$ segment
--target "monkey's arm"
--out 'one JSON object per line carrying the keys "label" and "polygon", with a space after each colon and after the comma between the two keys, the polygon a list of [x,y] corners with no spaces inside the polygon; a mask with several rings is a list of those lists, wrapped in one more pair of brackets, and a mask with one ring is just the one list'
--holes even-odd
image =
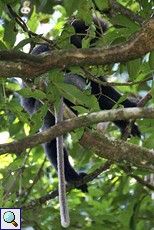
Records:
{"label": "monkey's arm", "polygon": [[[100,86],[96,83],[92,81],[91,84],[92,90],[92,94],[96,95],[96,96],[98,99],[100,107],[100,109],[105,110],[105,109],[107,110],[111,109],[120,98],[122,95],[114,88],[110,86],[104,86],[102,85]],[[120,130],[123,135],[124,130],[129,123],[129,121],[127,120],[118,120],[113,122]],[[135,123],[132,128],[131,134],[134,136],[136,136],[140,137],[141,135],[141,133],[137,125]],[[137,105],[136,103],[128,99],[125,100],[125,101],[121,103],[124,107],[136,107]],[[103,78],[105,77],[100,77],[100,81],[101,79],[103,82],[107,81]]]}

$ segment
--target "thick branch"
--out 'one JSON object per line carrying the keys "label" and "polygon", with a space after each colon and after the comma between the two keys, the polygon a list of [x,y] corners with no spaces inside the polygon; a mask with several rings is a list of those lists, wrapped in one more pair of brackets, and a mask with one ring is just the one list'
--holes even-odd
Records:
{"label": "thick branch", "polygon": [[87,127],[93,124],[96,124],[100,122],[114,121],[119,120],[124,120],[132,118],[136,119],[139,118],[149,118],[153,119],[154,117],[154,109],[148,108],[126,108],[124,109],[112,110],[96,112],[86,115],[80,117],[76,117],[72,119],[69,119],[59,123],[40,133],[35,134],[19,140],[17,140],[13,142],[5,144],[0,144],[0,155],[4,154],[5,153],[11,153],[15,152],[17,155],[27,148],[31,148],[39,144],[46,143],[44,142],[49,142],[54,139],[58,136],[64,135],[65,133],[70,132],[78,128],[83,127]]}
{"label": "thick branch", "polygon": [[138,167],[150,170],[154,170],[154,151],[149,150],[145,148],[132,144],[118,140],[114,140],[110,139],[102,134],[102,130],[98,130],[97,132],[94,132],[90,130],[86,130],[86,133],[84,133],[80,143],[84,148],[91,150],[97,155],[102,158],[105,158],[114,162],[122,164],[133,165],[137,167]]}
{"label": "thick branch", "polygon": [[33,78],[53,69],[58,68],[62,68],[73,66],[101,65],[110,64],[121,62],[121,63],[141,57],[154,49],[154,19],[149,19],[144,25],[142,29],[138,32],[133,35],[127,42],[119,45],[112,46],[105,48],[78,49],[70,50],[61,50],[49,52],[39,55],[23,54],[25,53],[15,50],[0,50],[0,61],[1,77],[5,78],[8,77],[13,77],[19,76],[22,78]]}
{"label": "thick branch", "polygon": [[[75,129],[81,127],[85,127],[90,125],[96,123],[103,121],[110,121],[122,119],[128,119],[132,117],[135,118],[154,118],[154,109],[144,108],[127,108],[125,109],[114,110],[108,111],[102,111],[97,113],[93,113],[88,115],[77,118],[66,120],[52,127],[41,133],[30,136],[29,137],[6,144],[0,144],[0,150],[1,154],[14,152],[18,155],[25,149],[29,147],[33,147],[39,144],[50,141],[54,139],[58,136],[62,135]],[[104,135],[98,133],[100,132],[87,131],[83,136],[80,142],[84,148],[93,150],[98,156],[103,157],[118,163],[123,163],[125,162],[130,163],[136,166],[150,169],[154,170],[154,152],[138,146],[120,141],[112,141]]]}

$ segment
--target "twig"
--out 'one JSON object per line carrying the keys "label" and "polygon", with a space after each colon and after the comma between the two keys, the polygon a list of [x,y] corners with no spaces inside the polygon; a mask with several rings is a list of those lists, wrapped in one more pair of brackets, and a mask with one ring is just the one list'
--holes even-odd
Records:
{"label": "twig", "polygon": [[29,149],[26,155],[23,163],[21,167],[20,175],[20,179],[19,190],[19,197],[22,193],[22,185],[23,173],[25,169],[25,165],[28,157],[30,153],[31,149]]}
{"label": "twig", "polygon": [[131,168],[126,167],[124,166],[120,166],[120,167],[128,176],[133,178],[137,180],[138,182],[144,186],[145,186],[151,190],[154,190],[154,186],[145,181],[140,177],[131,173],[132,172]]}
{"label": "twig", "polygon": [[138,104],[138,107],[144,107],[148,101],[152,98],[151,89],[140,101]]}
{"label": "twig", "polygon": [[101,32],[101,36],[103,40],[104,46],[106,46],[107,48],[108,45],[105,39],[102,27],[99,19],[96,11],[94,3],[92,1],[92,6],[94,11],[95,17],[96,15],[97,22],[99,26],[99,28]]}
{"label": "twig", "polygon": [[3,200],[4,200],[7,195],[8,195],[15,183],[17,179],[20,174],[20,171],[19,171],[11,184],[5,194],[4,193]]}
{"label": "twig", "polygon": [[[84,184],[92,180],[98,176],[99,174],[108,169],[109,169],[112,164],[112,162],[108,161],[105,162],[105,163],[91,173],[84,177],[84,178],[77,182],[73,185],[71,185],[67,186],[67,187],[66,191],[68,192],[75,188],[77,188],[83,184]],[[47,201],[51,199],[54,199],[57,195],[58,197],[58,190],[55,190],[37,199],[33,200],[26,205],[23,205],[21,206],[22,210],[26,210],[31,209],[39,205],[43,204]],[[18,202],[17,205],[19,206]]]}
{"label": "twig", "polygon": [[114,11],[119,12],[124,15],[131,19],[131,20],[136,22],[140,25],[142,25],[145,19],[140,16],[127,8],[122,5],[116,1],[114,0],[109,0],[110,4],[110,6]]}
{"label": "twig", "polygon": [[37,182],[40,178],[42,169],[46,161],[46,157],[45,157],[43,162],[40,168],[37,173],[35,178],[34,179],[32,184],[29,188],[22,192],[22,194],[26,193],[26,195],[24,201],[23,200],[22,204],[25,203],[25,202],[27,198],[30,193],[30,192],[33,187]]}
{"label": "twig", "polygon": [[86,78],[99,84],[105,86],[130,86],[138,84],[141,84],[148,81],[153,80],[153,77],[152,76],[145,79],[139,81],[129,82],[121,83],[107,82],[103,82],[100,80],[99,79],[99,78],[91,74],[90,71],[89,71],[83,67],[79,67],[82,69],[86,76]]}
{"label": "twig", "polygon": [[136,175],[130,174],[127,175],[135,179],[141,184],[144,186],[145,186],[151,190],[153,190],[154,192],[154,186],[143,180],[143,179]]}
{"label": "twig", "polygon": [[50,40],[46,38],[41,35],[39,35],[29,30],[29,29],[26,24],[18,14],[14,11],[13,10],[10,5],[7,5],[9,11],[11,16],[14,18],[15,18],[15,20],[20,26],[23,30],[23,31],[27,33],[30,38],[33,36],[35,37],[39,37],[41,39],[45,41],[52,46],[52,50],[53,50],[53,46],[54,46],[59,49],[60,48],[56,45],[55,41],[51,40]]}

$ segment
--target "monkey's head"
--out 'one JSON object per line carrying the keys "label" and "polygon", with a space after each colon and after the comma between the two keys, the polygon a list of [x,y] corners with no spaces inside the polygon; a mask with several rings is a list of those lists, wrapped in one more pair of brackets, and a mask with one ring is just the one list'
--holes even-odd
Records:
{"label": "monkey's head", "polygon": [[[85,22],[79,19],[74,19],[71,23],[72,26],[74,27],[76,35],[71,36],[71,44],[75,45],[78,48],[82,48],[82,39],[84,39],[88,34],[88,30],[89,26],[85,24]],[[94,15],[93,17],[93,21],[95,25],[96,29],[96,37],[91,40],[90,44],[92,44],[96,42],[101,35],[101,34],[106,32],[108,28],[108,24],[106,20],[99,17],[97,19]]]}

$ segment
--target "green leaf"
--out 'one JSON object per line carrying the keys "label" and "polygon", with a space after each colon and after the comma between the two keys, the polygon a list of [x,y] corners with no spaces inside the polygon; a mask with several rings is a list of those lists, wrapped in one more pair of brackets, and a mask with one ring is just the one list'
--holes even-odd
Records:
{"label": "green leaf", "polygon": [[126,38],[124,37],[119,37],[114,40],[113,41],[111,44],[112,45],[114,45],[126,42]]}
{"label": "green leaf", "polygon": [[[50,71],[49,75],[49,79],[51,83],[48,84],[47,90],[47,94],[48,100],[59,102],[58,103],[59,106],[60,96],[61,95],[65,98],[70,101],[75,105],[82,105],[86,107],[91,108],[95,111],[97,111],[99,110],[99,106],[96,98],[94,95],[88,96],[84,93],[74,86],[73,85],[64,83],[64,78],[63,73],[58,70],[53,70],[55,71]],[[58,108],[58,106],[55,107]]]}
{"label": "green leaf", "polygon": [[74,12],[78,10],[78,17],[85,21],[85,22],[90,23],[92,22],[92,15],[91,6],[92,8],[91,0],[64,0],[64,6],[69,17],[70,16],[74,13]]}
{"label": "green leaf", "polygon": [[1,0],[0,2],[0,18],[1,18],[4,6],[4,4]]}
{"label": "green leaf", "polygon": [[148,0],[140,0],[141,5],[144,9],[148,4]]}
{"label": "green leaf", "polygon": [[39,22],[38,17],[36,13],[36,8],[34,4],[33,12],[29,20],[28,19],[27,25],[31,31],[35,32],[39,24]]}
{"label": "green leaf", "polygon": [[124,15],[120,14],[115,16],[110,20],[113,25],[120,25],[120,26],[128,28],[135,32],[135,31],[139,31],[141,28],[141,26],[140,26],[133,21],[131,20],[127,17]]}
{"label": "green leaf", "polygon": [[14,5],[20,2],[19,0],[0,0],[4,3],[7,4],[11,4],[12,5],[13,4]]}
{"label": "green leaf", "polygon": [[16,33],[14,32],[15,22],[11,20],[12,21],[6,21],[5,25],[4,38],[5,41],[8,47],[8,48],[12,48],[12,47],[14,44],[16,40]]}
{"label": "green leaf", "polygon": [[[152,97],[154,103],[154,88],[153,86],[151,90],[152,96]],[[152,85],[154,82],[154,81],[152,81]]]}
{"label": "green leaf", "polygon": [[80,114],[83,114],[88,112],[89,111],[85,108],[81,106],[71,106],[72,109],[76,111]]}
{"label": "green leaf", "polygon": [[74,130],[74,132],[71,132],[71,136],[74,143],[77,143],[81,138],[84,132],[84,128],[81,128]]}
{"label": "green leaf", "polygon": [[154,70],[154,49],[151,53],[150,51],[149,60],[149,65],[152,70]]}
{"label": "green leaf", "polygon": [[103,215],[102,218],[102,220],[106,221],[105,220],[112,223],[113,226],[113,223],[117,223],[117,220],[114,216],[111,220],[111,216],[109,215]]}
{"label": "green leaf", "polygon": [[40,100],[38,99],[42,100],[46,98],[46,94],[43,92],[39,90],[35,89],[28,88],[25,88],[21,89],[17,91],[19,95],[20,95],[26,98],[31,97],[36,98],[34,99]]}
{"label": "green leaf", "polygon": [[96,188],[90,187],[88,190],[90,195],[93,197],[98,197],[102,195],[103,194],[102,190]]}
{"label": "green leaf", "polygon": [[30,42],[35,40],[35,38],[28,38],[26,39],[25,39],[19,42],[14,48],[17,49],[21,48],[28,44],[28,43],[32,43]]}
{"label": "green leaf", "polygon": [[0,183],[0,207],[2,207],[3,201],[3,187],[1,181]]}
{"label": "green leaf", "polygon": [[75,105],[83,105],[89,108],[93,107],[94,105],[97,101],[97,98],[96,100],[93,98],[86,95],[74,86],[69,84],[62,83],[58,83],[57,81],[56,85],[59,91],[62,95],[65,98],[70,101]]}
{"label": "green leaf", "polygon": [[10,126],[9,128],[10,136],[14,136],[15,134],[20,133],[18,132],[22,129],[20,128],[23,128],[23,123],[19,122],[11,125]]}
{"label": "green leaf", "polygon": [[59,109],[61,95],[56,86],[51,83],[49,83],[47,87],[47,98],[50,104],[54,104],[56,111],[58,111],[58,107]]}
{"label": "green leaf", "polygon": [[89,48],[91,39],[89,36],[87,39],[83,39],[82,42],[82,48]]}
{"label": "green leaf", "polygon": [[116,29],[116,30],[109,32],[111,33],[107,33],[103,36],[105,36],[105,40],[106,40],[108,44],[112,44],[112,42],[113,42],[117,39],[118,39],[122,38],[124,41],[124,37],[126,39],[134,32],[130,29],[126,28],[119,28],[121,29]]}
{"label": "green leaf", "polygon": [[110,5],[108,0],[103,0],[105,1],[99,0],[94,0],[96,5],[97,6],[99,10],[103,11],[109,9]]}
{"label": "green leaf", "polygon": [[3,42],[1,40],[0,42],[0,50],[6,50],[7,48]]}
{"label": "green leaf", "polygon": [[77,9],[78,2],[82,0],[75,1],[77,0],[70,0],[72,1],[68,0],[64,0],[64,6],[69,17],[70,16],[74,13],[73,12]]}
{"label": "green leaf", "polygon": [[48,103],[46,103],[42,105],[40,109],[39,109],[32,115],[31,120],[31,124],[30,135],[38,131],[42,126],[44,122],[44,118],[46,115],[49,107]]}
{"label": "green leaf", "polygon": [[92,20],[92,13],[91,6],[92,8],[91,0],[83,0],[81,1],[82,0],[78,1],[79,5],[78,3],[78,14],[79,18],[80,18],[88,24],[91,24]]}
{"label": "green leaf", "polygon": [[65,25],[64,29],[61,34],[62,35],[58,37],[56,41],[56,45],[57,44],[62,48],[66,48],[67,45],[71,45],[70,46],[69,48],[73,47],[72,48],[76,47],[71,44],[70,43],[70,37],[75,34],[75,30],[73,26],[67,25]]}
{"label": "green leaf", "polygon": [[141,63],[141,58],[133,60],[132,60],[128,62],[127,63],[127,68],[129,76],[131,79],[132,80],[134,80],[137,76],[138,75]]}
{"label": "green leaf", "polygon": [[19,120],[20,120],[25,123],[29,123],[30,117],[28,113],[24,111],[22,106],[16,103],[12,102],[6,104],[4,104],[5,108],[9,109],[15,116],[19,118]]}
{"label": "green leaf", "polygon": [[122,96],[120,98],[117,103],[119,104],[123,102],[127,99],[128,96],[127,93]]}

